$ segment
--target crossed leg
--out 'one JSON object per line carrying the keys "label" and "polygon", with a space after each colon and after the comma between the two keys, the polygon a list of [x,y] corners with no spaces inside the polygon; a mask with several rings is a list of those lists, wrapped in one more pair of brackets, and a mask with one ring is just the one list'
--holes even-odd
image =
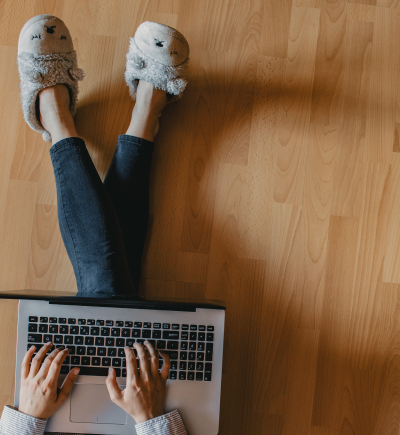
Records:
{"label": "crossed leg", "polygon": [[153,133],[159,114],[167,103],[166,92],[154,88],[151,84],[141,81],[138,88],[137,99],[132,115],[131,123],[125,135],[119,135],[117,149],[103,184],[90,158],[84,142],[77,134],[73,118],[69,110],[69,92],[63,84],[44,89],[39,95],[40,120],[42,124],[52,135],[53,145],[50,150],[56,182],[59,224],[64,243],[75,272],[79,294],[133,295],[137,291],[140,275],[140,264],[148,221],[148,194],[151,159],[153,148]]}

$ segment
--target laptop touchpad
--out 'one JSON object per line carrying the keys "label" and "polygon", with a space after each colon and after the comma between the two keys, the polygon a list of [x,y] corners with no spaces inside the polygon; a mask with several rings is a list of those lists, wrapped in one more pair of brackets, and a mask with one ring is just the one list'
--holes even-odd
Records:
{"label": "laptop touchpad", "polygon": [[116,424],[127,424],[127,416],[126,412],[116,405],[110,400],[109,394],[106,385],[102,384],[75,384],[71,393],[71,404],[70,419],[72,422],[81,423]]}

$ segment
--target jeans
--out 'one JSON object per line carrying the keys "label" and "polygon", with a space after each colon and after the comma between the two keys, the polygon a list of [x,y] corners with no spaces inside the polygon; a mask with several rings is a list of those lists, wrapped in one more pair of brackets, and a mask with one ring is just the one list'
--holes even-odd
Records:
{"label": "jeans", "polygon": [[115,153],[103,184],[89,155],[84,142],[81,138],[73,137],[61,140],[49,148],[56,181],[58,216],[61,234],[76,277],[78,292],[77,296],[128,295],[136,295],[141,272],[141,259],[148,225],[149,193],[149,180],[151,161],[154,143],[147,140],[127,135],[120,135]]}

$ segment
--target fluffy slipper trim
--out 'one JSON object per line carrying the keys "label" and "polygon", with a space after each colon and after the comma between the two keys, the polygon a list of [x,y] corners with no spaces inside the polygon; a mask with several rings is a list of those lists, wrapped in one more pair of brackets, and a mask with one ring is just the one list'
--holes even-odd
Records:
{"label": "fluffy slipper trim", "polygon": [[130,96],[135,100],[137,91],[138,81],[141,79],[153,84],[157,89],[161,89],[170,94],[168,103],[179,100],[187,84],[185,76],[188,67],[189,57],[179,65],[173,66],[164,65],[156,61],[144,53],[137,45],[134,39],[131,36],[129,49],[126,56],[127,60],[126,64],[125,79],[129,89]]}
{"label": "fluffy slipper trim", "polygon": [[36,101],[40,91],[48,87],[58,84],[64,84],[68,87],[70,96],[70,110],[72,115],[75,116],[76,112],[78,89],[78,81],[83,80],[84,74],[83,70],[77,67],[77,61],[76,50],[66,53],[60,53],[44,55],[35,55],[31,53],[25,52],[18,54],[17,60],[20,77],[21,97],[22,108],[25,120],[32,129],[42,134],[44,140],[50,142],[52,137],[49,132],[43,128],[40,122]]}

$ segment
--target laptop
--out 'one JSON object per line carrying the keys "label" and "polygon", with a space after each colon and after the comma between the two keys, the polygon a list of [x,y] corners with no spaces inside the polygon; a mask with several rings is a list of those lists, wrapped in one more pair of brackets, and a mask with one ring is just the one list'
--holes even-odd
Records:
{"label": "laptop", "polygon": [[213,435],[218,433],[219,423],[225,308],[220,301],[156,300],[147,300],[142,298],[112,297],[91,298],[74,296],[59,297],[60,293],[43,292],[38,297],[38,291],[25,291],[0,294],[0,298],[19,298],[15,386],[15,406],[18,408],[22,360],[28,348],[33,344],[38,348],[51,340],[56,347],[64,345],[71,350],[61,370],[58,382],[60,388],[71,367],[80,366],[80,374],[68,399],[56,413],[49,418],[45,432],[60,432],[94,434],[135,434],[135,420],[110,400],[105,381],[110,365],[115,368],[120,389],[125,388],[126,370],[124,347],[135,342],[151,341],[156,347],[170,353],[171,365],[166,390],[165,413],[178,409],[189,435]]}

